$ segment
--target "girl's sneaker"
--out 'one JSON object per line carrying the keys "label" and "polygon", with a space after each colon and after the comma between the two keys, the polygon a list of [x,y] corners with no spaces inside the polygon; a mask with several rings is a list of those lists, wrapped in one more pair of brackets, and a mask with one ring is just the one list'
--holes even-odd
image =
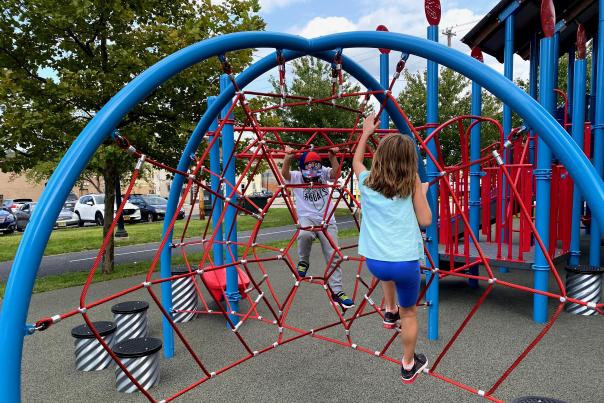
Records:
{"label": "girl's sneaker", "polygon": [[401,365],[401,379],[404,384],[409,384],[414,382],[420,372],[421,372],[425,369],[428,363],[426,356],[422,354],[414,354],[414,365],[412,369],[406,370]]}
{"label": "girl's sneaker", "polygon": [[399,311],[398,310],[395,312],[390,312],[386,311],[384,315],[383,326],[387,329],[393,329],[395,328],[397,323],[400,319]]}

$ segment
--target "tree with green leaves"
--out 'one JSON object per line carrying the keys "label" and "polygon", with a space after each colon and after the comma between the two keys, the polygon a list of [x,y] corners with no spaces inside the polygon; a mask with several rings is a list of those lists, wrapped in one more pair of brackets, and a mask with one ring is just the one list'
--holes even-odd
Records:
{"label": "tree with green leaves", "polygon": [[[4,140],[0,145],[1,169],[6,172],[34,172],[33,176],[43,180],[51,174],[65,151],[84,127],[113,95],[140,73],[171,53],[204,39],[231,32],[263,29],[265,24],[257,14],[259,7],[257,0],[233,0],[216,4],[208,0],[191,1],[131,0],[123,1],[55,0],[5,0],[0,18],[0,136]],[[157,89],[125,116],[116,129],[146,155],[175,166],[189,135],[206,108],[205,98],[218,92],[221,69],[218,60],[212,59],[188,68]],[[135,162],[109,140],[98,150],[82,178],[101,176],[104,180],[106,199],[105,217],[113,217],[116,175],[128,176]],[[227,55],[230,63],[237,72],[251,62],[251,49]],[[107,272],[113,270],[113,242],[107,253],[103,268]],[[105,220],[104,235],[108,232],[110,220]]]}
{"label": "tree with green leaves", "polygon": [[[276,114],[284,127],[330,128],[352,128],[358,115],[354,112],[337,108],[330,104],[313,103],[309,105],[288,107],[278,110]],[[330,65],[313,57],[303,57],[292,62],[292,78],[290,83],[286,85],[286,94],[321,99],[332,96],[332,70]],[[357,110],[361,108],[361,97],[344,97],[336,100],[334,104]],[[360,91],[360,85],[351,83],[349,74],[343,73],[343,83],[340,89],[342,93],[351,93]],[[308,133],[283,133],[281,136],[284,141],[303,143],[308,139]],[[335,143],[346,141],[347,135],[337,135],[331,140]],[[279,92],[279,82],[274,79],[270,79],[275,92]],[[326,145],[326,140],[318,137],[315,146]]]}
{"label": "tree with green leaves", "polygon": [[[471,110],[471,83],[469,79],[451,69],[441,67],[439,78],[438,106],[439,110],[439,123],[443,123],[459,115],[469,115]],[[413,73],[404,70],[403,75],[406,86],[398,95],[397,100],[408,116],[413,126],[420,126],[426,123],[426,71]],[[439,138],[444,160],[446,165],[453,165],[459,163],[461,159],[461,151],[459,133],[457,125],[452,125],[442,131]],[[483,89],[482,96],[482,115],[501,120],[502,114],[502,104],[493,96]],[[481,133],[481,147],[485,146],[499,140],[499,134],[493,124],[483,123]],[[467,128],[470,122],[465,120],[463,125]]]}

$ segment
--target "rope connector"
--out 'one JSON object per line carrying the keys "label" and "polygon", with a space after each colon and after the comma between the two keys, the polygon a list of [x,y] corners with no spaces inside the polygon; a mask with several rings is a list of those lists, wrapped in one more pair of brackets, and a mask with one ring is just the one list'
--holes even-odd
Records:
{"label": "rope connector", "polygon": [[87,312],[87,308],[85,307],[80,307],[76,310],[82,314],[83,314]]}
{"label": "rope connector", "polygon": [[146,157],[144,154],[142,154],[137,162],[136,167],[135,165],[135,170],[140,171],[145,161]]}
{"label": "rope connector", "polygon": [[494,150],[493,149],[492,154],[496,161],[498,165],[502,166],[504,163],[500,155],[497,151],[498,150]]}

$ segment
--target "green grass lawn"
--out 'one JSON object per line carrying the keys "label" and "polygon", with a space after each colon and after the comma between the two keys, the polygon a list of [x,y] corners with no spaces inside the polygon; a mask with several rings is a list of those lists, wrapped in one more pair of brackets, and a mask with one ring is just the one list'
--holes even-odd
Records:
{"label": "green grass lawn", "polygon": [[[87,271],[81,272],[73,272],[57,275],[40,277],[35,280],[33,293],[40,293],[65,288],[83,285],[88,275]],[[138,263],[122,264],[116,265],[113,273],[109,274],[102,274],[99,269],[93,280],[94,283],[129,277],[142,274],[147,273],[150,267],[150,262],[136,262]],[[338,239],[342,240],[358,236],[358,230],[354,229],[345,229],[339,231]],[[269,243],[265,245],[279,248],[287,246],[288,240],[282,240]],[[179,254],[174,254],[172,261],[172,265],[184,264],[184,258]],[[202,257],[201,253],[187,255],[190,262],[200,261]],[[0,298],[4,297],[6,283],[0,281]],[[243,252],[243,247],[238,247],[238,253],[240,257]],[[296,247],[294,243],[291,250],[295,253]],[[158,266],[155,270],[160,270]]]}
{"label": "green grass lawn", "polygon": [[[102,227],[86,227],[73,229],[53,230],[45,251],[45,255],[53,255],[65,253],[99,249],[102,243]],[[122,246],[161,241],[163,222],[143,223],[125,226],[129,235],[128,239],[119,240],[115,246]],[[264,218],[263,228],[267,228],[293,224],[288,208],[272,208]],[[0,261],[8,261],[13,260],[19,243],[21,239],[21,234],[0,236]],[[205,220],[191,219],[187,232],[188,237],[201,236],[207,223]],[[238,231],[251,230],[258,220],[249,216],[239,216],[237,222]],[[180,220],[175,223],[174,239],[179,239],[184,228],[185,220]],[[350,212],[346,209],[337,209],[336,217],[350,217]]]}

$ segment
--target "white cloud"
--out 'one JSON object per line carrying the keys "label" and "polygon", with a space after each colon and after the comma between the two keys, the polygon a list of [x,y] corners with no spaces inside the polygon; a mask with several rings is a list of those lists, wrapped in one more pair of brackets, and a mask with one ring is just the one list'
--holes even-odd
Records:
{"label": "white cloud", "polygon": [[358,30],[356,24],[344,17],[336,16],[332,17],[316,17],[311,20],[302,28],[296,27],[292,28],[292,33],[308,38],[310,38],[341,32]]}

